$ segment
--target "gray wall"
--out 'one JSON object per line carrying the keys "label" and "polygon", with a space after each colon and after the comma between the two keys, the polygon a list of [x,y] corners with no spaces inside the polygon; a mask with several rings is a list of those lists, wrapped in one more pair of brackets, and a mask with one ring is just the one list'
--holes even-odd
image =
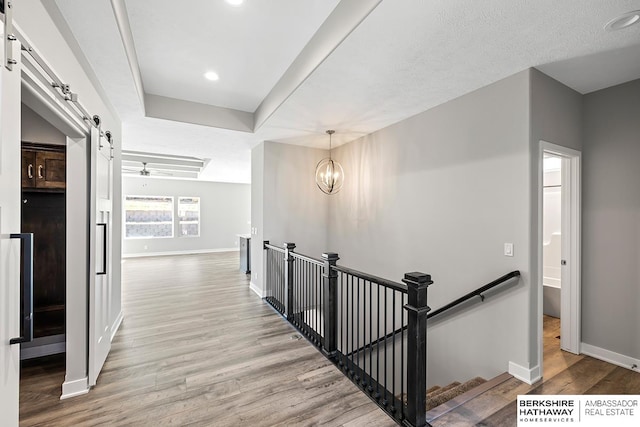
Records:
{"label": "gray wall", "polygon": [[319,258],[322,253],[329,250],[327,232],[328,226],[329,196],[322,193],[315,184],[315,169],[318,162],[327,155],[329,151],[266,141],[252,149],[252,198],[254,205],[252,212],[252,226],[258,228],[258,233],[252,237],[252,283],[259,292],[264,288],[263,279],[257,265],[262,265],[263,254],[262,241],[269,240],[271,244],[282,246],[285,241],[297,244],[296,251]]}
{"label": "gray wall", "polygon": [[[483,303],[431,323],[428,334],[429,384],[446,384],[455,379],[464,380],[479,375],[491,377],[508,369],[510,361],[529,368],[532,339],[528,334],[530,297],[529,272],[530,165],[529,150],[529,71],[524,71],[494,84],[422,113],[335,150],[334,157],[342,163],[346,177],[344,189],[330,200],[329,247],[340,254],[341,264],[397,281],[408,271],[421,271],[431,274],[435,283],[429,288],[429,306],[436,308],[510,271],[518,269],[524,274],[519,283],[490,297]],[[503,246],[507,242],[514,243],[515,257],[504,257]]]}
{"label": "gray wall", "polygon": [[[200,197],[200,237],[178,237],[174,231],[174,238],[123,239],[123,257],[136,255],[214,250],[238,250],[238,239],[237,234],[249,234],[251,209],[250,205],[251,195],[250,184],[235,184],[199,181],[151,178],[125,177],[123,181],[123,198],[128,195],[174,196],[174,207],[179,196],[194,197]],[[177,226],[176,211],[174,213],[174,222]]]}
{"label": "gray wall", "polygon": [[640,274],[640,136],[640,79],[632,82],[588,94],[584,97],[583,208],[582,296],[583,315],[582,341],[586,343],[638,359],[640,355]]}
{"label": "gray wall", "polygon": [[317,187],[315,181],[315,168],[321,159],[328,156],[328,151],[324,150],[271,142],[264,142],[264,208],[263,225],[266,239],[273,244],[280,245],[287,241],[297,244],[296,251],[317,257],[327,250],[327,230],[329,206],[327,200],[330,196],[324,194]]}

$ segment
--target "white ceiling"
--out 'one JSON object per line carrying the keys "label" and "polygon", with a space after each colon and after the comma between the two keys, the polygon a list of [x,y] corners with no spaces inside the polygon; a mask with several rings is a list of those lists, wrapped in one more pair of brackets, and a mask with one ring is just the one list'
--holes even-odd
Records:
{"label": "white ceiling", "polygon": [[[123,148],[133,150],[194,156],[211,160],[201,176],[205,179],[233,182],[250,182],[250,149],[262,140],[327,147],[326,128],[336,129],[335,143],[347,142],[530,67],[536,67],[583,94],[640,77],[640,24],[617,32],[604,32],[604,23],[624,12],[640,9],[640,0],[482,0],[384,0],[321,62],[255,132],[243,132],[146,117],[138,96],[109,0],[56,0],[56,3],[108,96],[123,120]],[[151,0],[126,0],[145,92],[254,113],[279,80],[287,78],[287,65],[311,47],[305,45],[330,14],[345,13],[335,1],[317,0],[247,0],[243,6],[235,9],[221,0],[193,0],[181,2]],[[220,82],[210,82],[201,77],[208,66],[220,73]]]}
{"label": "white ceiling", "polygon": [[[178,2],[171,0],[153,0],[152,4],[148,1],[130,0],[126,3],[145,90],[148,93],[251,112],[255,110],[337,4],[339,0],[304,0],[248,1],[241,7],[231,7],[225,1],[193,0]],[[203,81],[203,73],[214,69],[221,78],[218,82]]]}

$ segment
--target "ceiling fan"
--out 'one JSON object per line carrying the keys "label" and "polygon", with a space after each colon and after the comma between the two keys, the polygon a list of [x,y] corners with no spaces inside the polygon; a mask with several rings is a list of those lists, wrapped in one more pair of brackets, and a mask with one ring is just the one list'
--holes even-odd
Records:
{"label": "ceiling fan", "polygon": [[[122,168],[123,172],[135,173],[139,173],[139,175],[144,176],[151,176],[151,171],[147,169],[147,162],[141,162],[143,166],[144,167],[140,170],[134,169],[128,169]],[[171,173],[154,170],[153,175],[173,176],[173,174]]]}

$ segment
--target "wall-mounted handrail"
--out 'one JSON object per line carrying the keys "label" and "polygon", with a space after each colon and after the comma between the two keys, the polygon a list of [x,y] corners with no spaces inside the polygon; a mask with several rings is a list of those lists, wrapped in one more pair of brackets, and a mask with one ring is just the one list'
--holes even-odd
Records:
{"label": "wall-mounted handrail", "polygon": [[520,271],[516,270],[504,275],[497,279],[465,295],[451,302],[440,308],[429,313],[427,317],[429,319],[442,313],[472,298],[476,296],[480,296],[482,301],[484,301],[484,297],[483,293],[497,286],[502,284],[511,279],[520,276]]}

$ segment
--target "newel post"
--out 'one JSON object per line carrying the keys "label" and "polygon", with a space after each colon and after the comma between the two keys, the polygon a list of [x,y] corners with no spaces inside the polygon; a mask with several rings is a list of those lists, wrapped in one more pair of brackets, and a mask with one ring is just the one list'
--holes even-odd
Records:
{"label": "newel post", "polygon": [[335,355],[337,348],[337,281],[338,275],[334,268],[339,258],[338,253],[323,253],[322,257],[324,261],[323,276],[323,302],[324,310],[323,314],[324,326],[324,337],[323,352],[330,358]]}
{"label": "newel post", "polygon": [[285,291],[286,299],[285,303],[286,305],[286,316],[289,321],[291,321],[293,317],[293,303],[294,299],[293,292],[294,268],[294,258],[292,254],[296,246],[294,243],[284,243],[285,255],[285,263],[284,280],[286,292]]}
{"label": "newel post", "polygon": [[405,273],[403,281],[408,287],[408,303],[404,307],[408,312],[407,347],[407,417],[405,424],[415,427],[427,426],[426,417],[426,375],[427,353],[426,341],[427,331],[427,314],[430,309],[427,305],[427,287],[433,283],[430,275],[418,272]]}

